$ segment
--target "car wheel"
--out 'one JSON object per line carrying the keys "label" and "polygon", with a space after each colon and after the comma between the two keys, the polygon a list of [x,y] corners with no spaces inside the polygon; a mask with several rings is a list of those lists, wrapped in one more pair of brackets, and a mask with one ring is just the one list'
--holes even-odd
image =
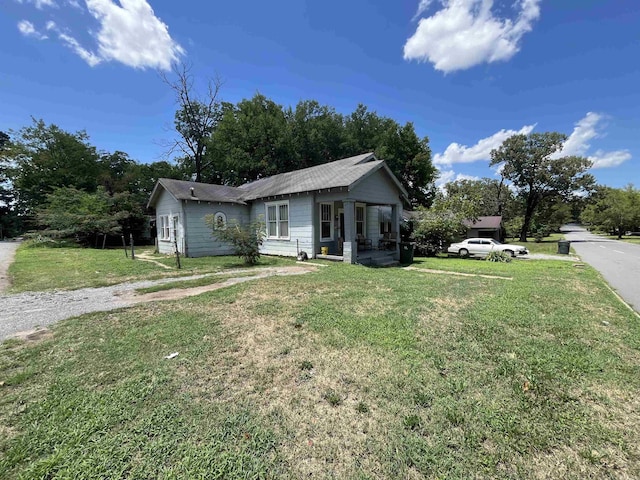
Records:
{"label": "car wheel", "polygon": [[460,249],[458,253],[461,258],[466,258],[469,256],[469,252],[468,250],[463,248],[464,249]]}
{"label": "car wheel", "polygon": [[504,251],[508,254],[513,258],[517,257],[516,256],[514,251],[510,250],[506,250]]}

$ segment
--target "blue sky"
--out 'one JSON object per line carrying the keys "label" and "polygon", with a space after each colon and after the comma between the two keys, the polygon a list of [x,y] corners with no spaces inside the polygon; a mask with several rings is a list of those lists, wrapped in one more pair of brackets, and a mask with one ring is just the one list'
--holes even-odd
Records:
{"label": "blue sky", "polygon": [[419,135],[428,136],[442,180],[496,175],[488,166],[489,151],[515,132],[561,131],[570,136],[563,153],[589,156],[595,163],[593,173],[600,183],[618,187],[631,182],[640,185],[640,2],[625,0],[456,0],[340,1],[218,2],[151,0],[2,0],[0,7],[0,130],[16,129],[29,124],[31,115],[71,131],[85,129],[98,149],[123,150],[139,161],[162,160],[162,142],[173,137],[170,129],[175,109],[173,95],[157,75],[179,59],[193,64],[193,75],[202,80],[218,74],[225,80],[220,98],[233,103],[259,92],[283,105],[295,105],[300,99],[315,99],[348,114],[360,103],[401,123],[412,121]]}

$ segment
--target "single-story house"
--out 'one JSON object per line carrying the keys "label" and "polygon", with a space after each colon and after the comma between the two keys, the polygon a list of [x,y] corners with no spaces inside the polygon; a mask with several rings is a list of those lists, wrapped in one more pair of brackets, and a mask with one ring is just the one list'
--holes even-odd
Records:
{"label": "single-story house", "polygon": [[480,216],[475,221],[471,220],[465,220],[464,223],[467,228],[467,238],[492,238],[498,241],[504,241],[504,228],[502,222],[502,216]]}
{"label": "single-story house", "polygon": [[157,181],[148,203],[156,212],[159,252],[173,253],[176,247],[181,254],[191,257],[234,254],[231,245],[216,240],[205,222],[205,216],[213,214],[218,221],[224,223],[234,220],[241,224],[260,219],[265,223],[266,235],[260,250],[263,254],[293,256],[304,250],[310,258],[323,257],[338,259],[351,263],[361,263],[384,246],[384,253],[399,258],[399,227],[403,204],[408,202],[408,193],[383,160],[378,160],[372,152],[320,165],[267,177],[236,187],[161,178]]}

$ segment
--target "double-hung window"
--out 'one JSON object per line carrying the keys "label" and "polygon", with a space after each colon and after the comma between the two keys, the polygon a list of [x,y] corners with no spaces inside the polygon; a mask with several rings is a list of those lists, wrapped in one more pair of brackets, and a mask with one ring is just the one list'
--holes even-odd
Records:
{"label": "double-hung window", "polygon": [[333,240],[333,203],[320,203],[320,227],[321,241],[328,241]]}
{"label": "double-hung window", "polygon": [[289,201],[284,201],[282,202],[274,202],[266,204],[267,216],[267,238],[274,239],[289,239]]}
{"label": "double-hung window", "polygon": [[163,215],[159,217],[159,236],[161,240],[170,241],[170,230],[169,215]]}

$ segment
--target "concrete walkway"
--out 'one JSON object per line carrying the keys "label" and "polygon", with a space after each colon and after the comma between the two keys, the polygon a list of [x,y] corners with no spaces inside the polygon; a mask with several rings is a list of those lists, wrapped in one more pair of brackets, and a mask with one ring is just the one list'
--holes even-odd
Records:
{"label": "concrete walkway", "polygon": [[4,292],[9,286],[9,279],[7,275],[8,269],[14,258],[16,251],[21,242],[0,241],[0,293]]}

